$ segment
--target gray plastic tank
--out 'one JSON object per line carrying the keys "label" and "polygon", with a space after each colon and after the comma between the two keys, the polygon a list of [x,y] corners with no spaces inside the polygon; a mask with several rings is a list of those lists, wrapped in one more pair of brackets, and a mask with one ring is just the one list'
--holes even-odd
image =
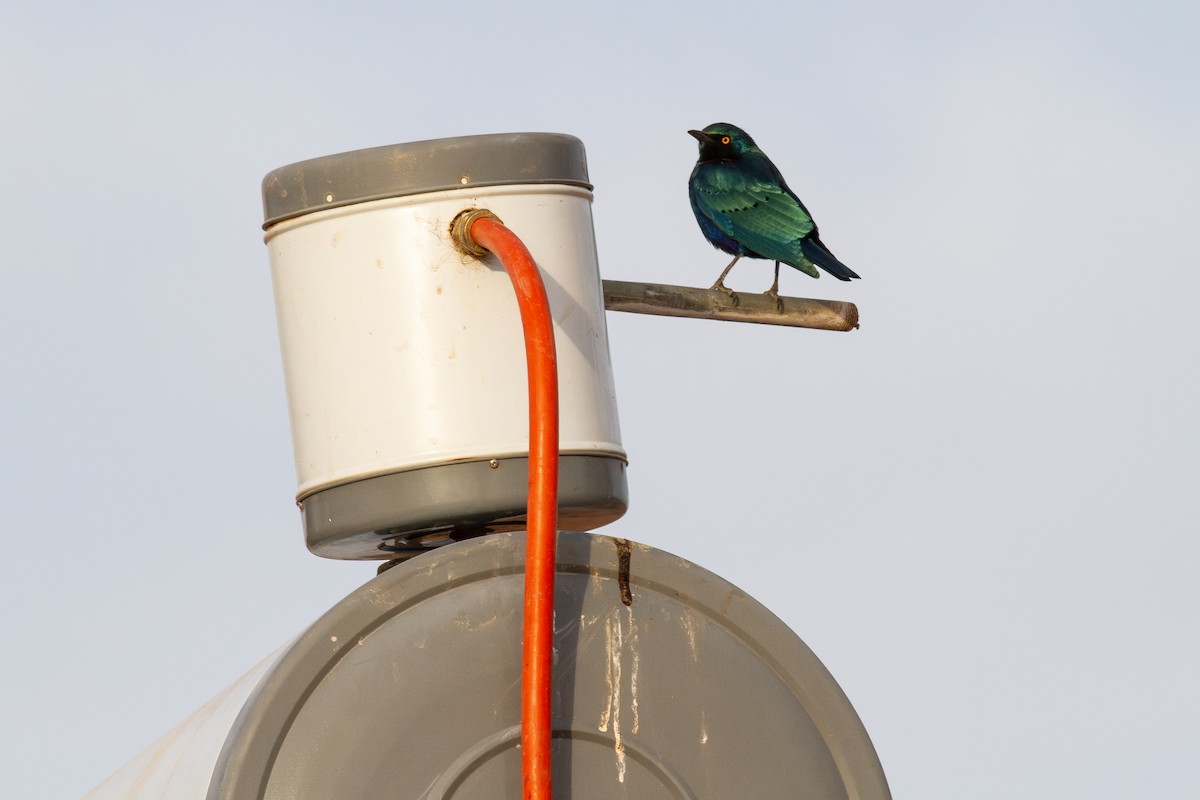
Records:
{"label": "gray plastic tank", "polygon": [[[392,568],[350,595],[294,640],[88,795],[87,800],[152,797],[156,800],[360,800],[383,798],[486,800],[521,797],[519,723],[524,533],[492,535],[440,548]],[[852,706],[817,657],[778,618],[733,585],[692,563],[645,546],[596,535],[560,533],[553,687],[553,794],[561,800],[698,800],[702,798],[832,798],[883,800],[891,796],[873,746]]]}

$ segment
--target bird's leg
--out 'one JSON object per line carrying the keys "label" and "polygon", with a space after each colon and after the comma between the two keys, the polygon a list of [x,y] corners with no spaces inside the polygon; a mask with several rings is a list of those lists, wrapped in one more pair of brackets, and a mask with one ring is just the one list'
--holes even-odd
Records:
{"label": "bird's leg", "polygon": [[724,285],[723,281],[733,267],[742,256],[738,253],[727,266],[709,290],[719,290],[731,296],[735,295],[733,291]]}
{"label": "bird's leg", "polygon": [[775,261],[774,266],[774,281],[771,287],[763,293],[773,299],[778,311],[782,313],[783,305],[778,293],[778,289],[780,265],[780,261]]}

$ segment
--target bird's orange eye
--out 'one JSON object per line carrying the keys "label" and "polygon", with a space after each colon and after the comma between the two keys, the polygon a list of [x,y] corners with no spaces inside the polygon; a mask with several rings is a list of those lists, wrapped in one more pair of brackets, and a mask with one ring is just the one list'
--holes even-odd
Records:
{"label": "bird's orange eye", "polygon": [[729,136],[723,136],[721,139],[721,143],[725,145],[729,144],[731,140]]}

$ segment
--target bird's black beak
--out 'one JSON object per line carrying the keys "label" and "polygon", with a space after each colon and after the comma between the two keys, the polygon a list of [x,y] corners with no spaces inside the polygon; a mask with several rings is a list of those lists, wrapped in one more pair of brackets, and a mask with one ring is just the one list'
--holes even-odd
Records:
{"label": "bird's black beak", "polygon": [[702,144],[709,144],[713,142],[715,137],[702,131],[694,130],[689,130],[688,133],[695,138]]}

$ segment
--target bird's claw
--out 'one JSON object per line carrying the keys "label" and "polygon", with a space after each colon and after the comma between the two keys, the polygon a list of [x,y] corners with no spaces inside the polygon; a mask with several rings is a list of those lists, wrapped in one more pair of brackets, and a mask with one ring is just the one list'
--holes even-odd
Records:
{"label": "bird's claw", "polygon": [[772,288],[765,291],[763,294],[772,300],[776,307],[777,313],[782,313],[784,309],[784,304],[782,299],[779,295],[777,289]]}
{"label": "bird's claw", "polygon": [[717,281],[710,289],[710,291],[719,291],[727,295],[729,299],[729,303],[734,306],[738,305],[739,301],[738,295],[731,289],[725,285],[722,281]]}

